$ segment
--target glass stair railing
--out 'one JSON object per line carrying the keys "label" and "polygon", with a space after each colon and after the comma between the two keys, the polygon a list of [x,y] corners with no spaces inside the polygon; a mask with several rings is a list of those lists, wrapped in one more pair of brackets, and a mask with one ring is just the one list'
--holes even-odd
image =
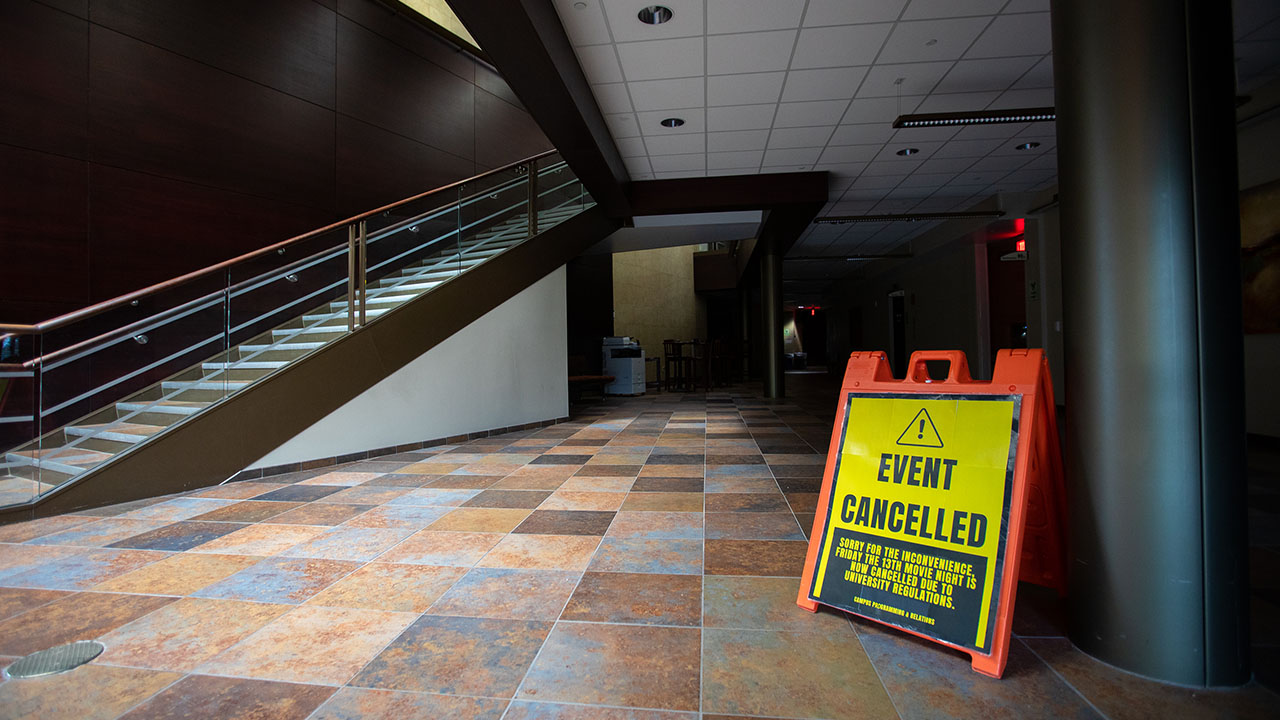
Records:
{"label": "glass stair railing", "polygon": [[417,196],[200,271],[33,326],[0,325],[0,393],[0,507],[28,503],[82,478],[117,456],[139,450],[148,440],[302,358],[594,205],[573,172],[553,152]]}

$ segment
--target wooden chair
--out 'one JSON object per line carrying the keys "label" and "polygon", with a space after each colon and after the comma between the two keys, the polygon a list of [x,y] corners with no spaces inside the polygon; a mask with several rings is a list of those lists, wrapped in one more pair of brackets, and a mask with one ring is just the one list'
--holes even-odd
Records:
{"label": "wooden chair", "polygon": [[691,369],[690,364],[691,359],[683,355],[683,342],[672,339],[664,339],[663,344],[664,372],[665,376],[666,390],[685,389],[688,378],[687,368]]}

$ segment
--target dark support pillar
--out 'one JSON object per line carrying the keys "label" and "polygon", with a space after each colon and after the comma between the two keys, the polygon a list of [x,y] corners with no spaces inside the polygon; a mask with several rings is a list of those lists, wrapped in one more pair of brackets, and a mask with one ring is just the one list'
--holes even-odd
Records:
{"label": "dark support pillar", "polygon": [[783,285],[782,278],[782,257],[776,239],[770,235],[759,239],[762,244],[760,248],[762,323],[762,339],[764,361],[762,369],[764,393],[766,398],[783,398],[785,391],[784,384],[782,318]]}
{"label": "dark support pillar", "polygon": [[749,287],[742,281],[738,288],[740,304],[740,316],[742,347],[742,355],[739,359],[742,376],[744,383],[748,380],[753,369],[750,365],[752,335],[751,308],[751,295]]}
{"label": "dark support pillar", "polygon": [[1052,0],[1064,298],[1068,489],[1071,519],[1071,638],[1082,650],[1121,668],[1167,681],[1196,685],[1235,685],[1249,679],[1247,617],[1239,251],[1236,184],[1231,4],[1209,0]]}

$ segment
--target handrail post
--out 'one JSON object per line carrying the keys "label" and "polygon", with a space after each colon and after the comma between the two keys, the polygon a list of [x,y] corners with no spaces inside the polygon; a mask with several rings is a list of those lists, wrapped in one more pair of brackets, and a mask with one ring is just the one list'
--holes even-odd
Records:
{"label": "handrail post", "polygon": [[532,237],[536,235],[538,231],[537,200],[538,198],[538,163],[537,159],[531,159],[528,165],[528,189],[529,193],[528,204],[528,236]]}
{"label": "handrail post", "polygon": [[42,382],[42,374],[43,338],[41,333],[32,334],[34,363],[32,367],[32,439],[36,444],[36,451],[33,461],[38,495],[43,493],[42,456],[42,398],[41,386]]}
{"label": "handrail post", "polygon": [[355,305],[356,301],[356,279],[358,258],[356,228],[356,224],[350,224],[348,228],[348,281],[347,285],[348,325],[348,332],[354,332],[356,325]]}
{"label": "handrail post", "polygon": [[367,234],[366,221],[360,220],[358,231],[359,259],[359,276],[358,280],[360,301],[359,316],[359,323],[362,328],[366,323],[367,287]]}

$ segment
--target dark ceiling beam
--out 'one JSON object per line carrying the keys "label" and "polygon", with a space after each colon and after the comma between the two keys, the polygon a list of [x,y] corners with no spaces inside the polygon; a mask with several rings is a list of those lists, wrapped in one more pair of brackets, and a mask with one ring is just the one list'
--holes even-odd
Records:
{"label": "dark ceiling beam", "polygon": [[520,0],[516,2],[493,0],[468,0],[451,4],[455,12],[554,145],[582,181],[600,207],[613,217],[631,216],[624,189],[629,176],[551,0]]}
{"label": "dark ceiling beam", "polygon": [[691,178],[632,182],[627,190],[633,215],[649,215],[767,209],[789,205],[817,203],[819,208],[828,201],[828,172],[822,171]]}

